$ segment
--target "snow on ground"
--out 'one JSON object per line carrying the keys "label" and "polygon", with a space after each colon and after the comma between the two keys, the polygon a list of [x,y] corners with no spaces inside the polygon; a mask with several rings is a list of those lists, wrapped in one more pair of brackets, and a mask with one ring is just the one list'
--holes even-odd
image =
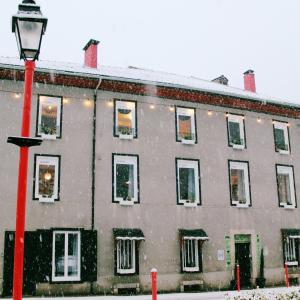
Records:
{"label": "snow on ground", "polygon": [[[239,293],[235,291],[210,292],[196,293],[165,294],[158,294],[157,300],[222,300],[246,300],[250,299],[261,300],[300,300],[300,287],[293,287],[291,288],[271,288],[252,290],[244,290]],[[138,296],[101,296],[79,297],[62,297],[48,298],[45,300],[149,300],[153,299],[151,295],[140,295]],[[283,294],[287,294],[291,295],[294,291],[294,297],[278,298],[278,296]],[[265,296],[263,297],[249,298],[254,293],[259,294]],[[26,300],[34,300],[45,299],[43,298],[26,298]]]}

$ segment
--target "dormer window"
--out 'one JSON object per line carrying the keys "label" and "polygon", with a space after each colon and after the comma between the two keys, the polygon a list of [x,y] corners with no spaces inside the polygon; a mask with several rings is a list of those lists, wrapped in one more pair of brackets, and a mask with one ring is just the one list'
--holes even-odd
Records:
{"label": "dormer window", "polygon": [[228,138],[228,144],[229,146],[234,148],[235,149],[244,149],[246,146],[245,138],[244,117],[243,115],[229,114],[227,114],[227,118]]}
{"label": "dormer window", "polygon": [[136,113],[136,102],[132,101],[115,100],[115,123],[114,134],[115,136],[120,138],[121,139],[130,139],[137,138]]}
{"label": "dormer window", "polygon": [[289,138],[288,123],[284,122],[277,121],[273,121],[274,137],[275,147],[275,151],[280,153],[281,154],[289,154],[290,152],[289,142]]}
{"label": "dormer window", "polygon": [[178,141],[184,144],[193,144],[197,143],[196,127],[195,116],[195,109],[192,108],[176,107],[176,125],[177,129],[176,136],[176,141]]}

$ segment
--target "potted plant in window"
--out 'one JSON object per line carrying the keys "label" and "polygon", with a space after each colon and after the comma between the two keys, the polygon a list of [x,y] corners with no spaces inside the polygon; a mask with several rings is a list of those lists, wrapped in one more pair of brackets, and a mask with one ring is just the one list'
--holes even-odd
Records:
{"label": "potted plant in window", "polygon": [[265,287],[266,279],[264,277],[264,254],[263,249],[261,249],[260,258],[260,268],[259,277],[256,278],[256,284],[259,288],[263,288]]}

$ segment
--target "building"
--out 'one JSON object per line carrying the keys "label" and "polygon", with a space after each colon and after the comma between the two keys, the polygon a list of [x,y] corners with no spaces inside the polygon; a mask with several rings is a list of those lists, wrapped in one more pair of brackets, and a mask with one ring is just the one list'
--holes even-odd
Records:
{"label": "building", "polygon": [[[255,285],[256,278],[260,277],[261,252],[263,248],[266,285],[281,284],[284,280],[284,261],[288,264],[291,279],[300,277],[300,217],[296,194],[299,190],[300,148],[299,106],[256,94],[254,71],[244,72],[245,90],[228,87],[228,79],[224,76],[209,81],[129,67],[125,69],[101,66],[97,67],[97,41],[91,40],[85,47],[85,66],[38,61],[34,82],[31,135],[43,137],[43,145],[30,150],[28,181],[25,250],[24,293],[29,294],[77,294],[121,292],[125,289],[134,289],[139,292],[148,292],[150,288],[149,271],[155,266],[158,270],[158,288],[160,292],[199,288],[210,289],[229,288],[235,276],[235,266],[239,261],[243,286]],[[22,63],[14,59],[0,58],[0,111],[1,203],[0,234],[3,238],[0,244],[0,278],[3,296],[11,294],[18,157],[17,148],[5,142],[8,136],[19,134],[24,73]]]}

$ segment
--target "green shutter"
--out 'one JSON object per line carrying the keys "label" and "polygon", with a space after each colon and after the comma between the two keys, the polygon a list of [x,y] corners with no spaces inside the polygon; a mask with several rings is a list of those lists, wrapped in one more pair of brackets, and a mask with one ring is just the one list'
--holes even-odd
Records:
{"label": "green shutter", "polygon": [[97,231],[90,231],[85,230],[81,231],[81,281],[86,282],[98,281],[97,280]]}

